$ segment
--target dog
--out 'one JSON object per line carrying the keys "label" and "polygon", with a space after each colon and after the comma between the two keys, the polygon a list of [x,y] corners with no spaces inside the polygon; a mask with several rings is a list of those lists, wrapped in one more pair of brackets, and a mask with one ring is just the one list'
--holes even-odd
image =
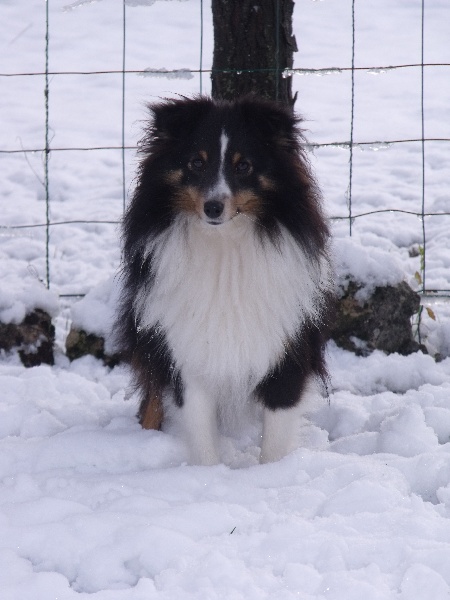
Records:
{"label": "dog", "polygon": [[263,421],[260,463],[276,461],[298,447],[298,432],[306,400],[321,393],[318,385],[328,379],[324,353],[333,298],[333,282],[329,248],[329,229],[321,207],[321,196],[302,147],[303,138],[298,119],[288,107],[248,96],[229,103],[203,97],[167,99],[149,106],[152,117],[138,148],[143,158],[139,165],[135,191],[123,219],[122,294],[117,319],[119,346],[131,365],[134,385],[140,396],[139,418],[143,427],[158,428],[161,422],[163,401],[174,407],[188,445],[192,464],[211,465],[220,462],[218,425],[223,414],[236,411],[248,401],[262,404]]}

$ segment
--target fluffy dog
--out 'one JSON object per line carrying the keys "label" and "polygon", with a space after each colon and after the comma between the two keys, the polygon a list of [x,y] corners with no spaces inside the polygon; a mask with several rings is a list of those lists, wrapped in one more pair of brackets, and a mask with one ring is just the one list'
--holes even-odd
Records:
{"label": "fluffy dog", "polygon": [[332,303],[332,278],[328,254],[329,230],[321,209],[321,197],[303,151],[299,120],[283,106],[249,97],[230,103],[200,97],[192,99],[171,99],[149,106],[152,118],[139,148],[142,154],[136,189],[123,221],[123,290],[117,324],[121,349],[131,363],[135,386],[140,392],[140,422],[147,427],[160,425],[162,396],[174,404],[188,444],[192,463],[207,465],[220,462],[218,426],[221,417],[250,400],[263,405],[262,462],[278,460],[298,446],[299,423],[305,399],[320,393],[316,384],[327,377],[324,355],[328,317]]}

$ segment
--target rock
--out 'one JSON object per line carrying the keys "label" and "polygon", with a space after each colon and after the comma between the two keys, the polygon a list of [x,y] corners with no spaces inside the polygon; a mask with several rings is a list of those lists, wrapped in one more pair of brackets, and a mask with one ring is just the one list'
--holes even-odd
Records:
{"label": "rock", "polygon": [[17,349],[22,362],[26,367],[31,367],[39,365],[43,363],[53,365],[54,363],[54,355],[53,351],[55,336],[55,330],[49,314],[41,309],[36,309],[24,317],[26,318],[19,324],[11,323],[5,324],[0,322],[0,348],[8,352]]}
{"label": "rock", "polygon": [[66,354],[71,361],[86,355],[92,355],[97,358],[102,360],[107,366],[112,367],[119,363],[119,357],[116,355],[111,356],[105,353],[105,341],[103,337],[88,333],[82,329],[78,329],[72,326],[66,340]]}
{"label": "rock", "polygon": [[420,304],[420,296],[405,282],[392,286],[377,287],[371,296],[362,301],[356,298],[361,287],[351,280],[338,303],[335,322],[332,328],[331,336],[339,347],[352,351],[359,355],[367,355],[376,348],[390,354],[395,352],[405,355],[421,350],[426,353],[426,348],[415,341],[412,334],[411,317],[418,312]]}

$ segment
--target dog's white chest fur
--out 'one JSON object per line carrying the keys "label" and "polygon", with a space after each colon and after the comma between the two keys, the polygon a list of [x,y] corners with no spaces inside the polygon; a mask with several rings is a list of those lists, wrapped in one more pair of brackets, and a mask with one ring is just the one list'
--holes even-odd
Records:
{"label": "dog's white chest fur", "polygon": [[283,229],[278,248],[268,240],[261,241],[256,235],[252,221],[242,214],[224,225],[217,227],[209,226],[192,217],[180,216],[170,228],[148,244],[147,251],[153,255],[154,282],[149,290],[142,290],[134,306],[140,327],[162,326],[176,366],[185,375],[200,379],[211,386],[230,385],[251,390],[276,364],[284,353],[286,341],[296,333],[306,317],[315,319],[319,311],[324,291],[328,283],[328,265],[323,259],[314,268],[287,231]]}

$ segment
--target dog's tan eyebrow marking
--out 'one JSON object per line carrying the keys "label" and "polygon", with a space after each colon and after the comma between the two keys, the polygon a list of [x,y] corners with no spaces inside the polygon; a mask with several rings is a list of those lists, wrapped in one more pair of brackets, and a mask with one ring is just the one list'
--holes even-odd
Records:
{"label": "dog's tan eyebrow marking", "polygon": [[273,181],[269,178],[263,175],[259,175],[258,180],[260,184],[262,189],[267,190],[274,190],[276,189],[276,185],[274,181]]}
{"label": "dog's tan eyebrow marking", "polygon": [[236,166],[238,162],[242,159],[242,154],[239,152],[235,152],[232,158],[232,162],[233,166]]}
{"label": "dog's tan eyebrow marking", "polygon": [[207,162],[208,160],[208,155],[206,151],[204,150],[200,150],[198,153],[201,158],[202,158],[204,162]]}

